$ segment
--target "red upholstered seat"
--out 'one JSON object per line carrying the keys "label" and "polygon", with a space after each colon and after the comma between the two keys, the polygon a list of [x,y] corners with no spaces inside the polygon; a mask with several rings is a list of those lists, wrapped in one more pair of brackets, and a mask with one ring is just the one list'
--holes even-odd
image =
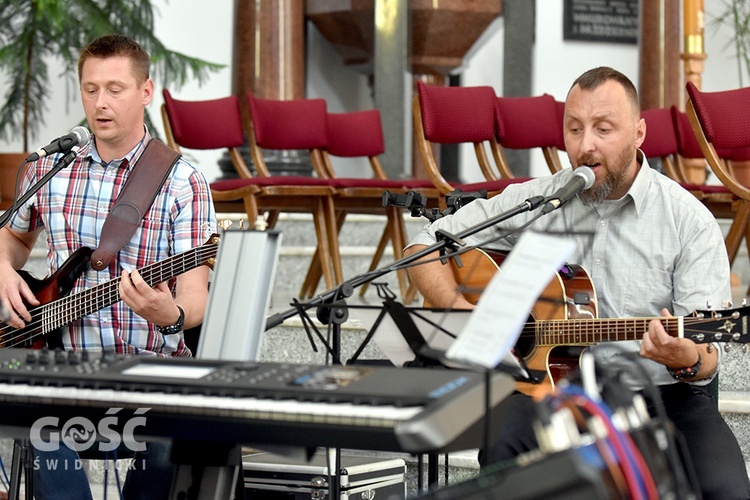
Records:
{"label": "red upholstered seat", "polygon": [[301,176],[283,176],[279,177],[263,177],[245,178],[227,179],[213,182],[211,185],[212,189],[223,190],[235,189],[247,185],[254,185],[262,187],[269,186],[286,186],[290,185],[301,186],[317,186],[330,187],[330,182],[326,180],[311,177]]}
{"label": "red upholstered seat", "polygon": [[548,166],[552,173],[559,171],[563,168],[559,156],[557,147],[562,134],[562,119],[558,114],[557,103],[551,95],[544,94],[536,97],[498,97],[496,101],[496,111],[495,124],[498,147],[494,150],[496,163],[500,170],[502,177],[509,178],[514,176],[504,154],[503,149],[530,149],[541,148]]}

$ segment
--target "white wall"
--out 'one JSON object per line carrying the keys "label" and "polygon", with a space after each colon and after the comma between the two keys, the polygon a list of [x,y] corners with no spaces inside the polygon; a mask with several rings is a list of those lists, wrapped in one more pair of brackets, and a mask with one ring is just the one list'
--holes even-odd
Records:
{"label": "white wall", "polygon": [[[638,48],[634,45],[576,42],[564,42],[562,36],[563,0],[537,0],[536,41],[533,64],[533,95],[548,93],[563,101],[572,80],[586,70],[599,65],[610,65],[627,74],[638,84]],[[155,18],[157,35],[168,48],[225,65],[231,64],[233,1],[212,2],[209,9],[204,0],[153,0],[157,10]],[[338,54],[313,26],[309,26],[307,37],[307,97],[324,97],[332,111],[348,111],[372,107],[373,103],[366,77],[343,65]],[[739,80],[733,49],[726,44],[732,30],[725,28],[720,29],[711,22],[721,7],[717,2],[706,2],[707,13],[706,44],[707,59],[703,76],[703,89],[710,91],[739,87]],[[35,148],[68,131],[83,118],[77,94],[77,82],[53,78],[62,72],[59,64],[50,71],[54,83],[44,125],[30,147]],[[503,75],[502,61],[504,24],[501,17],[492,27],[492,32],[467,60],[463,74],[463,85],[491,85],[501,96]],[[208,83],[201,87],[194,82],[172,94],[181,99],[208,99],[227,95],[231,90],[231,71],[228,67],[209,77]],[[216,163],[221,153],[188,151],[187,155],[212,180],[221,174]],[[470,148],[461,152],[461,174],[464,182],[483,180]],[[157,82],[157,94],[148,111],[159,132],[163,134],[160,114],[162,82]],[[343,162],[335,166],[343,175],[359,175],[364,164]],[[532,155],[532,175],[544,175],[548,171],[540,153]],[[0,151],[17,151],[21,149],[20,140],[0,142]],[[7,84],[0,76],[0,94]],[[65,95],[73,95],[73,100],[66,99]],[[747,76],[743,84],[750,85]]]}

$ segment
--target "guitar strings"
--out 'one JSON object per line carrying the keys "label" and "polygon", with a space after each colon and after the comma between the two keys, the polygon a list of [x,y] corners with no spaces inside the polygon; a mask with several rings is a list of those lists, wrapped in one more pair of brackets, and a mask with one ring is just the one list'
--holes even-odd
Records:
{"label": "guitar strings", "polygon": [[[650,321],[657,320],[663,322],[668,332],[678,328],[681,320],[683,337],[688,338],[697,343],[705,343],[717,341],[711,334],[707,334],[705,329],[697,328],[690,328],[720,321],[721,317],[684,316],[686,317],[605,318],[577,319],[568,320],[564,319],[538,320],[525,323],[519,339],[536,339],[538,345],[568,344],[572,341],[582,343],[594,343],[607,341],[632,340],[640,340]],[[563,337],[556,342],[546,342],[542,340],[545,336],[550,338]],[[595,337],[594,341],[588,338]]]}
{"label": "guitar strings", "polygon": [[[0,345],[7,347],[17,347],[34,340],[66,324],[119,301],[119,284],[122,277],[118,277],[103,284],[84,290],[73,295],[65,296],[34,308],[30,311],[32,319],[24,328],[18,329],[6,325],[0,326]],[[211,243],[181,253],[160,262],[144,266],[139,272],[146,283],[151,286],[164,281],[164,268],[170,265],[169,279],[206,263],[208,259],[216,256],[218,245]],[[91,310],[85,309],[83,313],[78,309],[74,309],[74,314],[64,306],[76,301],[88,308],[95,307]],[[55,326],[45,331],[45,327],[50,323]],[[180,263],[180,267],[174,266],[175,261]],[[45,313],[50,309],[53,313]],[[188,264],[192,260],[192,265]]]}

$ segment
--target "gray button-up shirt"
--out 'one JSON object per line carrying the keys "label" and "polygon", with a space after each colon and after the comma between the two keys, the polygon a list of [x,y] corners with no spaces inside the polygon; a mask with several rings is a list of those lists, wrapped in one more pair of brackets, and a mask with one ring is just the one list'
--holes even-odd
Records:
{"label": "gray button-up shirt", "polygon": [[[529,226],[530,230],[554,232],[573,239],[577,245],[569,263],[582,265],[589,273],[597,295],[599,317],[624,318],[660,316],[661,309],[666,308],[676,316],[686,315],[697,309],[705,309],[709,300],[716,308],[724,301],[731,300],[730,269],[721,231],[713,215],[691,194],[676,183],[650,168],[644,159],[638,175],[627,194],[620,200],[596,204],[585,204],[577,197],[561,208],[544,216]],[[489,200],[477,200],[460,209],[455,215],[442,218],[424,228],[409,245],[435,243],[435,230],[442,229],[454,234],[512,208],[537,195],[549,196],[572,178],[572,169],[568,168],[556,174],[509,186],[503,193]],[[518,227],[537,215],[538,211],[523,213],[466,239],[470,245],[490,240],[511,228]],[[619,350],[639,351],[639,342],[626,341],[595,346],[597,358],[609,363],[617,362]],[[641,359],[654,384],[666,384],[674,382],[663,366],[650,360]],[[518,233],[487,246],[494,249],[510,250],[517,237]]]}

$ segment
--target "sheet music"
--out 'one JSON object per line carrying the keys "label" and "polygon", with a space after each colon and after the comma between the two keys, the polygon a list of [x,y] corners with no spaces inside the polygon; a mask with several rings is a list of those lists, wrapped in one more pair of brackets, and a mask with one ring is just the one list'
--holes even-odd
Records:
{"label": "sheet music", "polygon": [[571,240],[557,236],[525,231],[509,255],[503,262],[499,272],[494,275],[456,341],[449,348],[445,356],[451,359],[491,369],[499,364],[515,344],[534,304],[556,273],[571,255],[575,248],[575,243]]}

